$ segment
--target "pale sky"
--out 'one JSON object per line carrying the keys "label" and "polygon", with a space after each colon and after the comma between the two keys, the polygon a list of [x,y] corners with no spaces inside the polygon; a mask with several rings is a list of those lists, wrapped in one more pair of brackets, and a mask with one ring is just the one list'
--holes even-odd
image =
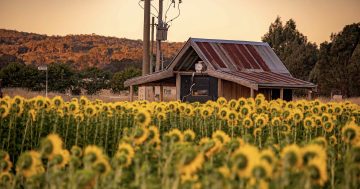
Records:
{"label": "pale sky", "polygon": [[[309,40],[318,44],[328,39],[331,33],[340,31],[345,25],[360,21],[360,0],[183,0],[180,17],[172,23],[168,36],[168,41],[185,41],[190,37],[225,39],[260,41],[262,36],[267,32],[270,24],[279,15],[284,22],[291,18],[295,20],[299,29]],[[51,35],[82,34],[88,34],[95,33],[99,35],[121,37],[133,39],[142,39],[143,31],[143,10],[138,5],[138,0],[0,0],[0,28]],[[177,13],[174,9],[170,9],[171,15]],[[166,6],[170,0],[164,0]]]}

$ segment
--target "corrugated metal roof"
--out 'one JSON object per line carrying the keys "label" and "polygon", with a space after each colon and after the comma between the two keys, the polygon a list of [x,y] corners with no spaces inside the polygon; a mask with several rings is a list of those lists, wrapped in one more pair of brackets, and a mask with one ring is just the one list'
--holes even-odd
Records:
{"label": "corrugated metal roof", "polygon": [[251,83],[255,83],[260,87],[279,87],[283,86],[292,87],[310,87],[308,88],[317,87],[313,83],[294,78],[294,77],[272,72],[266,72],[268,71],[260,72],[252,72],[224,71],[216,71],[218,72],[227,74],[236,77],[242,78],[250,82]]}
{"label": "corrugated metal roof", "polygon": [[286,74],[290,74],[284,65],[276,55],[269,45],[266,43],[257,42],[239,41],[221,40],[201,39],[191,38],[192,46],[197,52],[202,54],[206,59],[216,70],[221,69],[221,70],[226,69],[240,71],[248,70],[267,71]]}

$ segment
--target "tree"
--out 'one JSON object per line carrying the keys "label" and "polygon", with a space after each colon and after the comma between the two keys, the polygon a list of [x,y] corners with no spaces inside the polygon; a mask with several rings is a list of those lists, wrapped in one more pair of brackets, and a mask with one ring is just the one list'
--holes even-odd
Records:
{"label": "tree", "polygon": [[48,65],[48,73],[49,91],[54,91],[63,93],[72,88],[75,84],[75,72],[69,65],[61,63],[54,63]]}
{"label": "tree", "polygon": [[82,79],[81,84],[82,88],[85,89],[87,94],[91,95],[95,94],[101,90],[101,89],[105,89],[108,88],[108,84],[110,76],[110,73],[106,71],[98,69],[99,68],[93,67],[92,68],[88,68],[81,72],[79,78],[81,78]]}
{"label": "tree", "polygon": [[3,87],[22,87],[22,84],[25,79],[26,79],[23,74],[23,70],[25,67],[25,65],[21,63],[17,63],[16,62],[8,64],[3,68],[1,69],[0,73],[0,77],[2,80]]}
{"label": "tree", "polygon": [[279,57],[294,77],[305,80],[309,80],[309,75],[316,63],[318,54],[317,46],[315,43],[311,43],[307,41],[307,37],[305,36],[297,30],[295,21],[291,19],[287,21],[284,26],[280,17],[277,17],[275,21],[270,25],[268,33],[267,33],[262,37],[262,41],[266,42],[273,48],[275,52]]}
{"label": "tree", "polygon": [[118,72],[114,74],[110,82],[110,84],[111,88],[114,93],[117,93],[121,91],[126,89],[124,86],[124,82],[128,79],[141,75],[141,70],[136,68],[131,67],[129,68],[128,68],[123,71]]}
{"label": "tree", "polygon": [[344,96],[360,96],[360,43],[359,45],[360,38],[360,23],[355,23],[350,25],[345,26],[341,32],[331,35],[331,41],[322,43],[320,47],[319,59],[314,69],[311,74],[311,80],[317,83],[320,93],[324,95],[329,95],[334,90],[340,90]]}

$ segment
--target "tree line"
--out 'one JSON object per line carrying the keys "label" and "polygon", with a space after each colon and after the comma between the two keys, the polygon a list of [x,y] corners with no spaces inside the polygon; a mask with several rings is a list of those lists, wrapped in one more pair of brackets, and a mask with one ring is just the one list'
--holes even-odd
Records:
{"label": "tree line", "polygon": [[332,93],[340,93],[345,96],[349,97],[354,96],[360,96],[360,23],[354,23],[346,26],[338,33],[332,33],[330,37],[330,41],[325,41],[318,46],[314,43],[309,42],[306,36],[297,29],[295,21],[291,19],[284,24],[278,16],[275,21],[270,25],[269,30],[262,38],[263,41],[268,43],[283,62],[290,72],[294,77],[313,82],[318,85],[318,91],[319,95],[328,96]]}
{"label": "tree line", "polygon": [[[48,91],[64,93],[68,92],[74,95],[79,95],[84,93],[90,95],[96,94],[98,92],[103,89],[111,89],[114,94],[126,89],[123,84],[126,79],[141,75],[141,70],[135,67],[129,66],[120,71],[113,73],[107,70],[94,67],[90,67],[83,70],[77,70],[68,64],[60,63],[53,63],[48,65]],[[33,91],[38,91],[45,90],[46,80],[46,71],[38,70],[38,67],[34,65],[26,65],[20,62],[12,62],[3,67],[0,71],[0,79],[2,79],[2,87],[13,87],[26,88]]]}

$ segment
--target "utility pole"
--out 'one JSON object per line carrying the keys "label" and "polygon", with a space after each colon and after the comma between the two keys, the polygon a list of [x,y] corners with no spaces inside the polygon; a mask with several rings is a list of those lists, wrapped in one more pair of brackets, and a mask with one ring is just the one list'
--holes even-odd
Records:
{"label": "utility pole", "polygon": [[161,60],[161,48],[162,32],[161,34],[160,29],[164,26],[162,16],[163,18],[163,0],[159,0],[159,4],[158,19],[157,33],[156,40],[156,49],[157,47],[156,56],[156,62],[155,71],[159,71],[160,70]]}
{"label": "utility pole", "polygon": [[155,21],[155,17],[152,17],[151,30],[151,46],[150,61],[150,73],[154,72],[153,71],[153,66],[154,60],[153,62],[154,48],[154,33]]}
{"label": "utility pole", "polygon": [[150,8],[151,4],[150,0],[144,0],[144,22],[143,41],[143,58],[142,71],[142,75],[144,75],[149,74],[150,66]]}

